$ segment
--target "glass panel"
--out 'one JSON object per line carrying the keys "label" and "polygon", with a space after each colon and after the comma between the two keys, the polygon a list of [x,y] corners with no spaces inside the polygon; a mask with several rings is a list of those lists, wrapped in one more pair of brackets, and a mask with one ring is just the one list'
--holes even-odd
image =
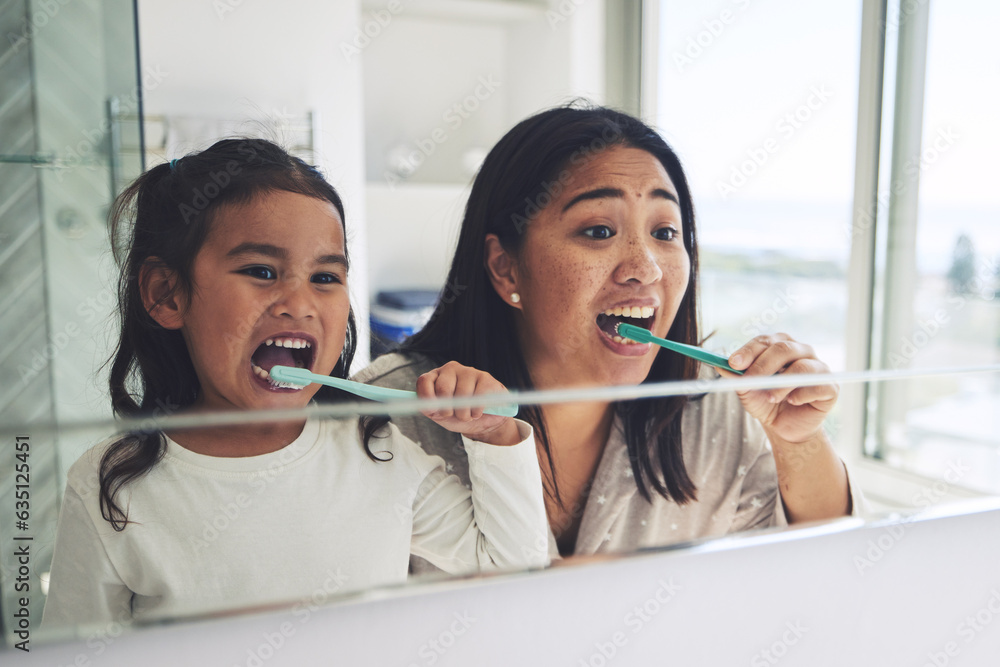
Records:
{"label": "glass panel", "polygon": [[[936,366],[996,363],[1000,358],[1000,200],[993,183],[995,156],[1000,146],[1000,132],[990,111],[1000,104],[1000,73],[995,66],[1000,50],[989,29],[1000,17],[1000,8],[983,1],[961,0],[930,5],[921,145],[896,178],[919,185],[919,196],[915,219],[898,221],[913,226],[912,247],[890,248],[888,270],[898,280],[907,281],[906,299],[886,306],[891,336],[883,341],[886,366],[892,368],[924,368]],[[882,402],[880,456],[896,467],[939,479],[947,461],[961,460],[972,469],[959,483],[988,493],[1000,491],[1000,450],[997,445],[1000,387],[995,376],[970,376],[914,385],[894,402]]]}
{"label": "glass panel", "polygon": [[[133,4],[127,0],[64,3],[34,0],[5,3],[0,10],[0,91],[0,287],[0,373],[8,380],[0,392],[0,423],[57,422],[110,414],[110,405],[93,370],[109,353],[105,333],[115,293],[107,247],[106,219],[109,205],[118,189],[142,171],[138,124],[128,121],[140,114]],[[31,544],[33,573],[46,572],[52,553],[52,532],[67,467],[92,443],[73,431],[64,431],[34,446],[31,463],[31,515],[38,529]],[[0,503],[10,508],[23,501],[11,473],[17,463],[14,439],[4,440],[0,468],[6,472],[0,482]],[[12,614],[20,596],[9,575],[19,569],[12,550],[4,548],[0,561],[4,570],[3,629],[10,640]],[[19,535],[13,521],[0,520],[0,540],[9,545]],[[29,610],[33,626],[40,620],[43,596],[33,595]],[[32,577],[32,590],[37,592],[41,582]]]}
{"label": "glass panel", "polygon": [[[28,549],[31,587],[19,596],[30,601],[33,642],[73,637],[87,642],[87,650],[102,653],[135,621],[196,620],[273,609],[295,609],[295,622],[303,622],[323,604],[357,600],[358,592],[473,573],[479,566],[452,561],[426,544],[425,556],[441,559],[446,573],[423,570],[407,579],[406,565],[420,506],[430,497],[415,493],[428,469],[425,455],[396,437],[372,439],[369,447],[382,461],[367,456],[357,431],[358,415],[388,412],[401,424],[417,404],[346,403],[314,405],[305,411],[259,412],[192,414],[181,411],[128,422],[89,421],[70,425],[48,424],[0,425],[4,470],[30,469],[30,481],[9,478],[34,501],[43,489],[35,483],[34,467],[55,435],[68,435],[91,444],[111,442],[125,430],[144,437],[163,430],[169,437],[164,458],[127,487],[129,523],[122,532],[108,530],[96,507],[98,459],[81,458],[73,467],[63,509],[72,520],[59,528],[64,551],[51,573],[43,556],[57,529],[54,514],[10,514],[17,531],[7,544]],[[703,493],[696,504],[663,512],[700,517],[659,527],[659,538],[646,537],[641,547],[688,548],[735,531],[731,518],[746,512],[772,512],[746,493],[755,470],[734,470],[741,479],[734,509],[721,500],[711,515],[703,510],[717,493],[712,481],[731,473],[714,467],[708,477],[695,479]],[[736,401],[731,388],[795,383],[787,377],[706,381],[542,392],[520,395],[527,405],[548,405],[686,394],[695,402]],[[482,475],[500,471],[500,478],[474,477],[474,485],[505,484],[507,493],[490,495],[488,515],[526,506],[513,492],[536,471],[524,467],[513,477],[506,463],[485,460],[479,464]],[[293,442],[285,447],[233,457],[217,449],[235,428]],[[498,569],[520,569],[533,546],[501,534],[525,519],[523,515],[492,526],[484,519],[478,527],[491,532],[491,549],[507,539],[519,545]],[[884,383],[891,390],[907,391],[950,378],[944,368],[939,374]],[[930,480],[911,500],[916,509],[940,503],[942,495]],[[961,461],[947,461],[940,474],[951,483],[962,483],[972,471]],[[594,546],[593,551],[603,556],[627,555],[632,548]],[[609,524],[600,531],[615,541],[622,540],[622,526]],[[741,449],[738,443],[713,441],[715,453]],[[37,626],[45,599],[52,600],[44,629]],[[458,479],[448,482],[457,498],[466,492]],[[844,385],[860,378],[845,375],[828,378]],[[965,377],[996,380],[996,370]],[[17,642],[16,632],[7,632],[8,648]],[[621,473],[621,489],[635,482]],[[536,464],[533,445],[524,461]],[[324,539],[322,535],[350,535],[350,539]],[[514,396],[492,401],[509,405]],[[726,427],[715,422],[716,436]],[[639,525],[635,516],[621,519]],[[336,506],[335,513],[316,510]],[[91,525],[99,531],[74,529]]]}

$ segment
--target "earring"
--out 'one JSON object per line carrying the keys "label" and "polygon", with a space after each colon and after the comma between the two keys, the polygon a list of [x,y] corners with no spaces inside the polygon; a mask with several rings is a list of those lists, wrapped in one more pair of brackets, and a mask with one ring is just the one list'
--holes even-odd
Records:
{"label": "earring", "polygon": [[512,292],[510,296],[511,301],[516,304],[520,302],[521,298],[518,292]]}

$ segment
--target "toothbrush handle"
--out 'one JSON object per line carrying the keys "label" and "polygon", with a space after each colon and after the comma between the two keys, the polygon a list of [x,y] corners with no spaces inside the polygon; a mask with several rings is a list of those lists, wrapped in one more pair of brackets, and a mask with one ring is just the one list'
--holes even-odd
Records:
{"label": "toothbrush handle", "polygon": [[630,336],[642,342],[651,342],[665,348],[715,367],[721,368],[735,374],[742,375],[744,371],[733,369],[729,364],[727,358],[707,351],[698,347],[664,339],[653,335],[647,330],[633,325],[623,324],[619,330],[626,336]]}
{"label": "toothbrush handle", "polygon": [[[416,392],[404,390],[398,390],[379,387],[372,385],[363,385],[364,390],[359,388],[356,390],[341,385],[336,385],[345,390],[353,392],[373,400],[385,402],[390,402],[394,400],[415,400],[419,398]],[[519,410],[519,405],[503,405],[484,409],[484,414],[507,417],[516,417]]]}

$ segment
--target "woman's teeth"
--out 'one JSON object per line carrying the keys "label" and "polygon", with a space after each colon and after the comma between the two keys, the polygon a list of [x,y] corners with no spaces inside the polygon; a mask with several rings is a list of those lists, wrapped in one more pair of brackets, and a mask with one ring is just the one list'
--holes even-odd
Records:
{"label": "woman's teeth", "polygon": [[[610,339],[619,344],[638,344],[637,341],[618,335],[617,330],[617,325],[621,321],[608,320],[612,317],[639,320],[635,324],[644,328],[651,328],[653,318],[655,314],[655,307],[647,306],[620,306],[605,310],[598,318],[598,325]],[[613,325],[609,329],[609,324]]]}
{"label": "woman's teeth", "polygon": [[655,307],[637,307],[639,306],[629,307],[618,307],[605,310],[604,314],[608,316],[618,316],[636,318],[647,318],[652,317],[655,311]]}
{"label": "woman's teeth", "polygon": [[[259,377],[269,382],[271,386],[278,388],[283,388],[301,390],[307,385],[301,385],[289,382],[281,382],[271,379],[269,371],[266,370],[252,363],[251,365],[254,373]],[[271,344],[270,340],[267,344]]]}

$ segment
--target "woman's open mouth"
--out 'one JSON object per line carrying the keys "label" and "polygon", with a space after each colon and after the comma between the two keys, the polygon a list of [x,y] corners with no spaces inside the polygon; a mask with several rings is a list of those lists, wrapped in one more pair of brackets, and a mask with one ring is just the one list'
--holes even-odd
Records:
{"label": "woman's open mouth", "polygon": [[288,382],[279,382],[272,379],[269,372],[271,368],[278,365],[311,370],[314,357],[314,346],[312,341],[301,337],[289,336],[281,336],[268,339],[259,345],[251,357],[251,366],[253,373],[271,388],[282,389],[301,390],[304,386]]}
{"label": "woman's open mouth", "polygon": [[622,322],[648,329],[652,326],[655,316],[655,308],[648,306],[627,306],[608,309],[598,315],[596,319],[597,324],[603,334],[616,343],[623,344],[640,344],[635,341],[621,336],[617,333],[617,325]]}

